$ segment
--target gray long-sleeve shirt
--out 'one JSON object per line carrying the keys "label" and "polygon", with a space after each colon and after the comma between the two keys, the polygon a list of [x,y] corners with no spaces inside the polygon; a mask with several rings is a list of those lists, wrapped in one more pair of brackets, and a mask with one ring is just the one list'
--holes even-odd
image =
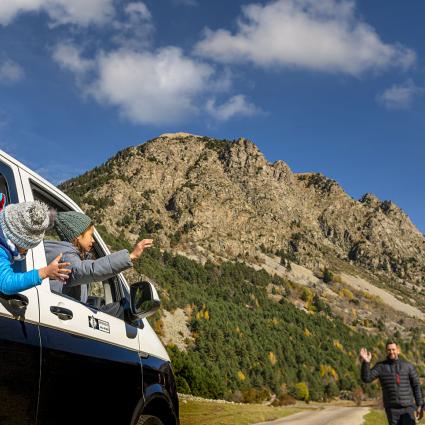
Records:
{"label": "gray long-sleeve shirt", "polygon": [[129,254],[128,250],[122,250],[99,258],[95,260],[87,259],[82,260],[76,247],[71,243],[63,241],[51,241],[44,241],[44,245],[46,253],[46,259],[48,264],[56,258],[61,252],[63,255],[61,261],[71,263],[70,267],[71,273],[65,285],[57,281],[50,281],[51,289],[57,292],[62,292],[85,303],[88,297],[87,284],[93,282],[104,281],[133,266]]}

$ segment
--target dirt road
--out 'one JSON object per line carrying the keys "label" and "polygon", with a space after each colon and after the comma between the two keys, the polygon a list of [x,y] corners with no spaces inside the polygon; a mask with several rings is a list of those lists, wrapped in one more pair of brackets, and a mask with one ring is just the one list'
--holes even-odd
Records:
{"label": "dirt road", "polygon": [[363,422],[363,417],[369,412],[369,408],[355,407],[328,407],[321,410],[307,411],[296,414],[286,418],[268,422],[259,423],[255,425],[342,425],[340,424],[349,425],[361,425]]}

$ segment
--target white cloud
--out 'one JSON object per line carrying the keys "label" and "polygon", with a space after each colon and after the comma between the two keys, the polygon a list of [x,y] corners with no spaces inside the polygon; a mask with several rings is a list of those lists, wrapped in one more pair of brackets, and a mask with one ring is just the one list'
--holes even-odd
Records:
{"label": "white cloud", "polygon": [[424,94],[425,90],[424,88],[416,86],[414,82],[410,79],[399,85],[394,85],[389,88],[377,97],[377,101],[384,106],[390,109],[406,109],[410,107],[415,97],[419,96]]}
{"label": "white cloud", "polygon": [[138,2],[134,3],[130,3],[125,7],[125,11],[128,15],[132,16],[136,16],[146,20],[150,20],[152,18],[151,14],[149,10],[145,4],[141,2]]}
{"label": "white cloud", "polygon": [[122,116],[137,124],[153,124],[176,123],[195,115],[206,113],[221,121],[227,120],[237,115],[252,115],[260,111],[241,95],[234,96],[222,105],[216,105],[215,100],[211,99],[205,103],[205,97],[230,89],[231,77],[229,71],[219,75],[212,66],[186,56],[178,47],[167,47],[154,52],[120,49],[107,53],[100,53],[93,60],[83,59],[79,48],[69,43],[64,43],[57,46],[53,53],[53,58],[61,67],[74,73],[84,95],[89,95],[103,105],[111,105],[117,107]]}
{"label": "white cloud", "polygon": [[44,12],[48,14],[54,25],[69,24],[75,24],[85,26],[92,24],[101,24],[111,19],[114,14],[113,0],[0,0],[0,25],[9,25],[19,14],[27,12]]}
{"label": "white cloud", "polygon": [[43,5],[44,1],[42,0],[2,0],[0,3],[0,24],[5,25],[9,24],[18,14],[31,11],[37,11],[41,9]]}
{"label": "white cloud", "polygon": [[256,114],[260,112],[256,106],[246,100],[245,96],[241,95],[235,95],[226,102],[220,105],[216,105],[216,101],[213,99],[209,99],[207,102],[206,108],[209,114],[218,120],[223,121],[229,120],[235,116],[251,116]]}
{"label": "white cloud", "polygon": [[395,66],[406,68],[412,65],[416,58],[415,52],[399,44],[385,44],[374,29],[356,17],[354,0],[277,0],[265,5],[253,4],[242,7],[242,15],[237,22],[238,30],[234,34],[222,28],[216,31],[206,30],[204,37],[194,48],[197,53],[210,59],[226,63],[251,62],[262,67],[283,66],[292,66],[328,72],[340,72],[357,75],[367,70],[380,69]]}
{"label": "white cloud", "polygon": [[20,65],[13,61],[8,60],[0,64],[0,84],[12,84],[18,82],[23,79],[25,74],[23,69]]}
{"label": "white cloud", "polygon": [[180,49],[173,47],[168,47],[153,53],[146,52],[142,53],[121,50],[101,55],[98,59],[98,78],[88,91],[100,102],[117,106],[125,117],[136,123],[147,123],[154,124],[178,122],[192,114],[198,114],[197,99],[208,87],[214,72],[213,68],[205,64],[184,56]]}
{"label": "white cloud", "polygon": [[145,49],[150,46],[152,35],[155,29],[155,28],[152,22],[152,15],[145,3],[141,2],[135,2],[127,4],[124,10],[126,19],[116,20],[112,23],[112,28],[116,31],[112,38],[113,42],[121,47],[125,47],[126,49],[137,50]]}
{"label": "white cloud", "polygon": [[84,59],[81,54],[81,49],[68,42],[57,46],[53,53],[53,58],[61,67],[74,73],[83,95],[91,96],[101,104],[115,106],[125,118],[137,124],[157,124],[181,122],[191,116],[207,113],[218,120],[227,120],[237,115],[252,115],[260,111],[241,95],[234,96],[222,105],[216,105],[215,100],[210,100],[205,104],[205,98],[214,94],[229,90],[231,85],[231,75],[229,71],[220,74],[212,66],[184,55],[181,49],[174,47],[167,47],[153,52],[122,49],[100,53],[94,59]]}
{"label": "white cloud", "polygon": [[59,64],[63,68],[78,74],[83,74],[90,70],[95,66],[95,62],[92,60],[82,58],[81,54],[81,50],[71,43],[59,43],[54,49],[52,56],[55,62]]}

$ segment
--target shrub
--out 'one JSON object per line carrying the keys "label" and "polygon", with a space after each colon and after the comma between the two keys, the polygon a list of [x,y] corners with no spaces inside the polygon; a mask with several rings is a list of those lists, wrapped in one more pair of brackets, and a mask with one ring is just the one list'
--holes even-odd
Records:
{"label": "shrub", "polygon": [[296,384],[295,384],[292,390],[292,394],[296,399],[301,400],[308,402],[309,400],[309,390],[308,385],[304,382],[300,382]]}
{"label": "shrub", "polygon": [[258,389],[254,388],[250,388],[242,391],[243,398],[243,402],[246,403],[259,403],[270,398],[270,394],[268,390],[264,388]]}
{"label": "shrub", "polygon": [[183,376],[176,376],[176,381],[177,391],[184,394],[191,394],[191,391],[189,385],[186,380]]}
{"label": "shrub", "polygon": [[287,394],[282,394],[280,397],[275,399],[271,404],[272,406],[276,407],[281,406],[285,406],[292,405],[296,404],[296,399],[292,396],[291,395],[286,393]]}
{"label": "shrub", "polygon": [[353,392],[352,394],[352,398],[354,402],[355,402],[357,406],[361,406],[361,403],[364,398],[364,392],[362,388],[361,387],[357,387]]}
{"label": "shrub", "polygon": [[326,283],[328,283],[332,282],[334,277],[333,278],[333,273],[327,268],[325,268],[323,274],[322,280]]}
{"label": "shrub", "polygon": [[308,288],[303,288],[300,299],[307,303],[305,304],[311,304],[313,301],[314,295],[312,291]]}
{"label": "shrub", "polygon": [[325,394],[327,397],[328,398],[334,398],[338,396],[339,394],[339,388],[337,384],[335,382],[331,381],[325,387]]}
{"label": "shrub", "polygon": [[340,290],[339,295],[341,298],[345,298],[350,301],[352,301],[354,298],[354,296],[352,292],[347,288],[344,288]]}
{"label": "shrub", "polygon": [[242,403],[243,401],[243,395],[241,391],[240,390],[236,390],[232,395],[230,399],[232,401],[236,403]]}

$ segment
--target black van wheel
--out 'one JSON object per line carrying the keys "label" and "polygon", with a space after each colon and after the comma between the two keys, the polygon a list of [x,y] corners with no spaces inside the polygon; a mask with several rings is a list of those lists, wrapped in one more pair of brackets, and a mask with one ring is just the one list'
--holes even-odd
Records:
{"label": "black van wheel", "polygon": [[136,425],[163,425],[162,421],[156,417],[152,416],[149,416],[143,415],[141,416],[140,416],[138,421]]}

